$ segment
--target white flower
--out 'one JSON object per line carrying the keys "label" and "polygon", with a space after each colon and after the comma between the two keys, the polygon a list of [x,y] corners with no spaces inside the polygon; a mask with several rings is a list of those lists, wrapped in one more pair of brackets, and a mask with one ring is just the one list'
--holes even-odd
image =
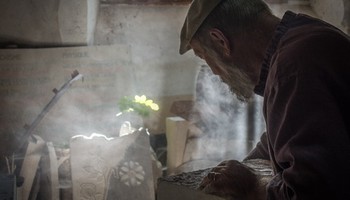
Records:
{"label": "white flower", "polygon": [[128,186],[136,186],[141,184],[144,180],[145,172],[143,168],[138,162],[130,161],[128,162],[126,162],[120,167],[119,174],[121,182]]}

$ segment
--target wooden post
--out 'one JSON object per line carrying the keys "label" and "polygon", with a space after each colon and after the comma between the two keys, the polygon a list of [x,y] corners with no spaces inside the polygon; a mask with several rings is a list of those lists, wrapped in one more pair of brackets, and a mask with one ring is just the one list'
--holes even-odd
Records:
{"label": "wooden post", "polygon": [[184,119],[180,117],[168,117],[166,120],[166,126],[167,148],[167,174],[170,175],[174,173],[175,169],[181,165],[183,161],[183,157],[186,145],[187,135],[189,126],[189,122]]}

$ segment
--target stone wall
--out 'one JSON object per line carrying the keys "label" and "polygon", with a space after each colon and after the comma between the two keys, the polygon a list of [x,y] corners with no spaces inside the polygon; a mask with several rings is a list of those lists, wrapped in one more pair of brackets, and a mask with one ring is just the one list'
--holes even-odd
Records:
{"label": "stone wall", "polygon": [[350,33],[350,4],[349,0],[331,0],[333,1],[327,0],[310,0],[310,2],[311,6],[317,15],[317,16],[326,21],[347,32],[348,33]]}
{"label": "stone wall", "polygon": [[21,47],[40,47],[89,45],[93,44],[93,37],[99,5],[99,0],[76,0],[72,1],[68,0],[49,0],[43,1],[37,0],[29,1],[14,0],[10,1],[0,1],[0,22],[1,26],[0,35],[0,39],[1,47],[14,44]]}

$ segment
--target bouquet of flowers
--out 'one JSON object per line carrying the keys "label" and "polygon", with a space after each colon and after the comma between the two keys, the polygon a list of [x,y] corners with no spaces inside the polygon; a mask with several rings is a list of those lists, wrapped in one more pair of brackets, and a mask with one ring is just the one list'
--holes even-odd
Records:
{"label": "bouquet of flowers", "polygon": [[138,114],[138,115],[142,117],[146,117],[149,116],[150,112],[153,111],[157,111],[160,109],[159,108],[158,104],[154,103],[153,100],[149,99],[144,95],[140,96],[136,95],[135,96],[134,98],[127,96],[122,97],[119,101],[118,104],[119,108],[121,112],[116,115],[118,116],[126,112],[134,112]]}

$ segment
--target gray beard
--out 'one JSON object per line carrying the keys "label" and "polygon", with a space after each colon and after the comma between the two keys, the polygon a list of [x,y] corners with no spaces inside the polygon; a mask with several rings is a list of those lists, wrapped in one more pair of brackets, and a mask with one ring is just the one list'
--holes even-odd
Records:
{"label": "gray beard", "polygon": [[230,87],[231,91],[235,94],[238,99],[244,102],[248,102],[252,97],[254,93],[255,84],[251,81],[247,74],[245,73],[238,67],[232,63],[226,63],[220,60],[218,63],[222,67],[226,70],[226,74],[221,74],[220,77],[224,83],[225,83]]}
{"label": "gray beard", "polygon": [[249,77],[244,71],[242,67],[245,67],[243,66],[238,66],[231,62],[227,61],[227,62],[223,60],[221,56],[215,50],[204,45],[203,47],[206,51],[212,57],[216,58],[216,62],[225,73],[220,75],[221,80],[229,86],[232,93],[234,93],[239,100],[243,102],[249,102],[249,100],[253,97],[255,85],[251,79]]}

